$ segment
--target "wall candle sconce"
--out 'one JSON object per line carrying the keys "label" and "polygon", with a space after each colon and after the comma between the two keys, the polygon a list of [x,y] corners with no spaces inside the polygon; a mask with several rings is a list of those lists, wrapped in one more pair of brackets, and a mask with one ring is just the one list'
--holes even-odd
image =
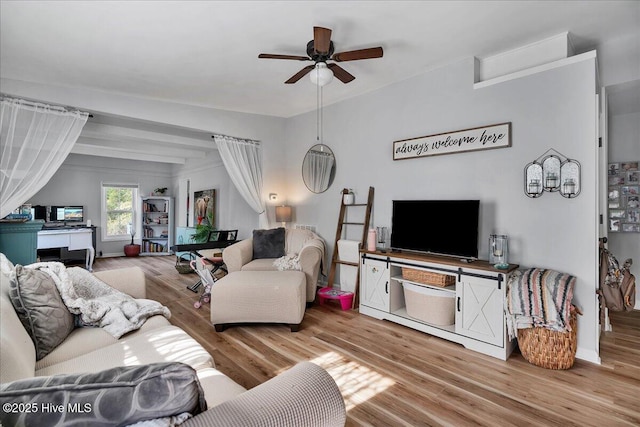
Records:
{"label": "wall candle sconce", "polygon": [[525,166],[524,176],[525,180],[524,191],[527,196],[531,198],[536,198],[541,196],[544,191],[549,192],[559,192],[564,198],[572,198],[578,196],[581,190],[580,175],[580,164],[576,160],[570,159],[551,148],[542,155],[532,162]]}

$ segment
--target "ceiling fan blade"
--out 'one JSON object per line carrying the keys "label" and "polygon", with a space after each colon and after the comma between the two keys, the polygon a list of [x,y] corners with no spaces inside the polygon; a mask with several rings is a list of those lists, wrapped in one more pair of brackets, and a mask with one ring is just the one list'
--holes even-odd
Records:
{"label": "ceiling fan blade", "polygon": [[324,54],[328,54],[330,49],[331,35],[332,31],[329,29],[321,27],[314,27],[314,49],[317,53]]}
{"label": "ceiling fan blade", "polygon": [[269,54],[261,53],[263,54],[259,54],[259,58],[264,59],[280,59],[291,60],[308,61],[312,60],[308,57],[304,56],[286,55],[274,54]]}
{"label": "ceiling fan blade", "polygon": [[310,66],[305,67],[286,81],[285,80],[285,84],[291,84],[295,83],[315,68],[315,65],[308,65]]}
{"label": "ceiling fan blade", "polygon": [[379,58],[383,56],[383,51],[382,47],[373,47],[375,48],[370,48],[351,51],[338,53],[334,54],[331,59],[337,62],[351,61],[356,60]]}
{"label": "ceiling fan blade", "polygon": [[338,65],[331,63],[333,64],[328,64],[327,66],[334,74],[334,76],[344,83],[348,83],[354,80],[356,78]]}

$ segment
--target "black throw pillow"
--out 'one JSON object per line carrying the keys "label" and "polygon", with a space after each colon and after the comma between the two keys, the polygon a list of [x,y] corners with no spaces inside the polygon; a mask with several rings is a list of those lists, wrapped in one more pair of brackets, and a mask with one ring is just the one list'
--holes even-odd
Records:
{"label": "black throw pillow", "polygon": [[280,228],[264,230],[253,230],[253,259],[274,258],[279,258],[285,255],[285,229],[281,227]]}

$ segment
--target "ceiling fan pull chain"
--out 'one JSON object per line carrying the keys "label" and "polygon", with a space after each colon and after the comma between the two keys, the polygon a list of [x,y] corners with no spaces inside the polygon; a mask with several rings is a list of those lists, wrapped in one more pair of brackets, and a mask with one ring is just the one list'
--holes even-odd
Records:
{"label": "ceiling fan pull chain", "polygon": [[319,144],[321,140],[320,137],[320,119],[321,121],[320,114],[320,85],[316,85],[317,93],[317,106],[316,110],[317,120],[317,135],[316,139]]}
{"label": "ceiling fan pull chain", "polygon": [[320,143],[323,143],[323,125],[322,127],[323,121],[323,87],[319,85],[318,84],[320,95]]}

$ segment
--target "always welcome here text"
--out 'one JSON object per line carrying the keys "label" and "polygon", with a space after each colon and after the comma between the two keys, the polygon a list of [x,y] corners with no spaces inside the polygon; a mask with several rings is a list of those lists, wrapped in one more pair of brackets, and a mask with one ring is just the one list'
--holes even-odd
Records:
{"label": "always welcome here text", "polygon": [[510,146],[510,123],[502,124],[453,132],[446,134],[441,134],[394,142],[394,151],[393,156],[395,160],[441,154],[445,154],[458,152]]}

